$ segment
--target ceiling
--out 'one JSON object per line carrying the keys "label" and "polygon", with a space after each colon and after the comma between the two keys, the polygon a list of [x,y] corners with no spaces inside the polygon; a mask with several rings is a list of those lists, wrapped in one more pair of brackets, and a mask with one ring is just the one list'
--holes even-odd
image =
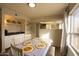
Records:
{"label": "ceiling", "polygon": [[30,8],[27,3],[8,3],[10,4],[6,3],[4,4],[0,4],[0,6],[5,7],[18,11],[22,13],[26,16],[30,18],[31,18],[35,19],[33,18],[45,17],[53,16],[57,16],[60,15],[58,16],[63,15],[64,11],[68,4],[66,3],[36,3],[36,7],[34,8]]}

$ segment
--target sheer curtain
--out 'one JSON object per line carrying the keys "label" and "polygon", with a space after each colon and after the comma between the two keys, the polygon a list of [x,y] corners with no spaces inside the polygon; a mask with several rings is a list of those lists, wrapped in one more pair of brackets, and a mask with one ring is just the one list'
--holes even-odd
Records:
{"label": "sheer curtain", "polygon": [[66,55],[66,48],[67,50],[66,45],[67,33],[68,29],[67,31],[68,23],[68,16],[66,10],[64,13],[64,21],[62,25],[63,27],[62,35],[61,46],[60,51],[61,55]]}

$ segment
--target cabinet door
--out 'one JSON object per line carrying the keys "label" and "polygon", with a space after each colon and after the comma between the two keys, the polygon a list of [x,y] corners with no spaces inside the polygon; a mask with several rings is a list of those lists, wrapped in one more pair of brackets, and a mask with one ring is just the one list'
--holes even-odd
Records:
{"label": "cabinet door", "polygon": [[19,43],[25,42],[24,41],[24,37],[25,39],[24,34],[20,34],[16,36],[18,36]]}
{"label": "cabinet door", "polygon": [[24,42],[25,39],[24,34],[19,34],[17,35],[5,36],[5,48],[9,48],[12,43],[14,46],[14,44],[18,44]]}
{"label": "cabinet door", "polygon": [[14,37],[15,45],[20,43],[20,39],[19,41],[20,37],[19,39],[18,35],[14,35]]}
{"label": "cabinet door", "polygon": [[25,39],[24,34],[17,34],[19,35],[14,35],[14,39],[16,45],[17,44],[24,42],[24,37]]}
{"label": "cabinet door", "polygon": [[5,36],[5,49],[10,47],[11,44],[13,44],[13,36]]}

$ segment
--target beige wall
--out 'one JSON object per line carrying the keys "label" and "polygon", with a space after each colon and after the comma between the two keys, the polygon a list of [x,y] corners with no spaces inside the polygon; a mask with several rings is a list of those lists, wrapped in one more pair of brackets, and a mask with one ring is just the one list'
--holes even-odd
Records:
{"label": "beige wall", "polygon": [[33,39],[32,38],[32,31],[33,33],[32,28],[32,24],[30,19],[28,18],[26,18],[25,23],[25,40]]}
{"label": "beige wall", "polygon": [[32,36],[35,37],[36,37],[36,23],[33,22],[32,25]]}
{"label": "beige wall", "polygon": [[2,24],[2,9],[0,9],[0,53],[2,49],[2,30],[1,32]]}
{"label": "beige wall", "polygon": [[37,22],[35,23],[39,22],[37,23],[42,22],[52,22],[63,21],[64,19],[62,14],[59,18],[58,16],[56,17],[57,16],[47,17],[43,17],[35,19],[32,19],[32,22]]}
{"label": "beige wall", "polygon": [[24,19],[20,22],[22,22],[21,25],[21,31],[24,32],[25,32],[25,20],[27,19]]}
{"label": "beige wall", "polygon": [[1,24],[1,29],[2,37],[1,35],[2,39],[2,52],[6,51],[5,50],[5,42],[4,37],[5,39],[4,34],[5,36],[4,31],[4,9],[2,7],[2,16],[0,17],[2,17],[1,21],[2,19]]}
{"label": "beige wall", "polygon": [[25,33],[27,34],[31,34],[31,30],[32,24],[29,18],[28,17],[25,21]]}
{"label": "beige wall", "polygon": [[59,24],[52,24],[51,27],[53,29],[59,29]]}
{"label": "beige wall", "polygon": [[73,4],[69,3],[68,7],[69,11],[70,12],[76,4],[77,3],[71,3]]}

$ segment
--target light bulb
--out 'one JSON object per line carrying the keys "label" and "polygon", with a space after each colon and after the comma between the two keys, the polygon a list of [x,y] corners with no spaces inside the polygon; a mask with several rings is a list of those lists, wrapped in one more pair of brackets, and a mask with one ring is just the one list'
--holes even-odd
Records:
{"label": "light bulb", "polygon": [[29,3],[30,8],[31,7],[35,7],[35,4],[33,3]]}

